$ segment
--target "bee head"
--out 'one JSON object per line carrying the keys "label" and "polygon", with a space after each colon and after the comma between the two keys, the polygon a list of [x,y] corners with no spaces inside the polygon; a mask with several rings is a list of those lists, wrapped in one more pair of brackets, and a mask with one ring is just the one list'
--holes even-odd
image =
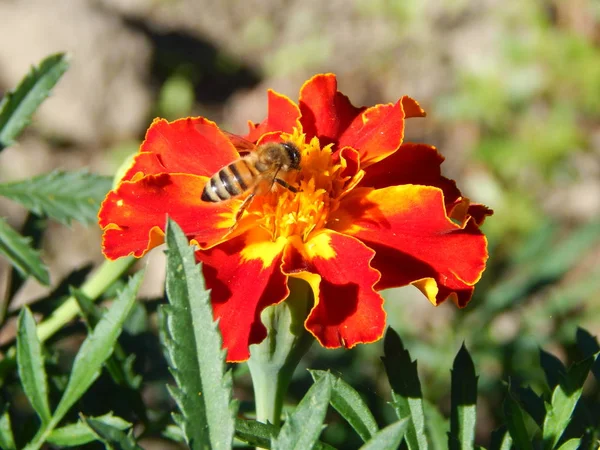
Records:
{"label": "bee head", "polygon": [[290,161],[289,168],[295,170],[300,170],[300,163],[301,157],[300,152],[296,146],[296,145],[290,142],[283,142],[282,145],[287,153]]}

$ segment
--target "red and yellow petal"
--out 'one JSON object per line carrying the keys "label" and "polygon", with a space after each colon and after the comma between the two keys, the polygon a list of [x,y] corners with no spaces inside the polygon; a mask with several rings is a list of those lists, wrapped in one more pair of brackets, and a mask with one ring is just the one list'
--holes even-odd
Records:
{"label": "red and yellow petal", "polygon": [[292,133],[295,127],[301,131],[300,118],[300,111],[298,106],[286,96],[278,93],[272,90],[268,90],[268,109],[267,118],[259,124],[254,124],[249,121],[249,132],[245,138],[252,142],[257,142],[261,136],[267,133],[278,132]]}
{"label": "red and yellow petal", "polygon": [[334,74],[321,74],[313,77],[305,83],[301,89],[299,102],[302,126],[309,142],[314,136],[318,137],[322,147],[331,143],[337,143],[340,137],[353,121],[365,108],[354,107],[346,96],[337,91],[337,81]]}
{"label": "red and yellow petal", "polygon": [[395,104],[382,104],[369,108],[358,108],[353,106],[347,97],[337,91],[337,80],[333,74],[316,75],[302,87],[300,95],[300,110],[302,114],[301,121],[308,139],[314,136],[318,137],[322,146],[332,143],[336,144],[338,148],[351,147],[359,152],[363,168],[383,159],[397,150],[401,143],[404,135],[404,118],[421,117],[426,115],[416,101],[406,96],[401,99]]}
{"label": "red and yellow petal", "polygon": [[133,164],[126,173],[123,180],[135,180],[145,175],[153,175],[161,173],[185,173],[210,177],[224,166],[239,158],[239,154],[226,135],[222,133],[215,123],[202,117],[182,119],[170,122],[164,119],[155,119],[146,133],[146,137],[140,148],[140,152],[135,158]]}
{"label": "red and yellow petal", "polygon": [[360,154],[361,164],[363,168],[382,160],[395,152],[401,144],[404,136],[404,120],[406,116],[404,108],[408,108],[411,114],[421,109],[417,103],[409,97],[405,96],[395,104],[381,104],[367,109],[359,115],[339,137],[338,143],[339,147],[349,146],[358,150]]}
{"label": "red and yellow petal", "polygon": [[343,233],[351,235],[361,240],[377,253],[371,265],[383,275],[376,289],[407,285],[424,279],[432,279],[437,290],[430,283],[425,291],[432,303],[438,304],[451,295],[461,296],[460,302],[463,307],[470,297],[466,298],[463,292],[478,281],[484,269],[487,258],[487,241],[473,220],[468,220],[464,226],[457,225],[446,215],[443,194],[439,188],[427,186],[403,185],[374,190],[367,188],[358,188],[341,201],[339,209],[333,214],[328,223],[329,227]]}
{"label": "red and yellow petal", "polygon": [[253,231],[221,244],[209,250],[196,252],[197,259],[203,262],[203,271],[207,288],[211,289],[211,297],[215,321],[218,318],[223,340],[223,346],[228,349],[227,362],[239,362],[249,359],[249,346],[260,342],[267,336],[267,331],[260,319],[260,314],[264,308],[282,301],[288,296],[287,277],[281,270],[282,253],[286,240],[282,238],[275,242],[270,241],[267,233],[260,229],[254,229]]}
{"label": "red and yellow petal", "polygon": [[325,348],[336,348],[342,346],[350,348],[359,343],[367,343],[377,341],[382,337],[385,327],[386,315],[383,309],[383,298],[373,288],[380,278],[380,273],[370,265],[374,252],[358,240],[350,236],[345,236],[330,230],[325,230],[311,238],[308,242],[304,243],[298,238],[291,241],[284,254],[283,271],[290,276],[301,278],[311,285],[315,299],[315,304],[305,322],[306,327]]}
{"label": "red and yellow petal", "polygon": [[196,239],[206,244],[218,242],[228,231],[232,223],[233,212],[231,203],[209,203],[201,201],[201,194],[207,178],[186,174],[160,174],[147,176],[137,180],[121,182],[116,190],[110,191],[101,206],[99,213],[99,224],[104,229],[103,242],[103,252],[110,260],[129,255],[140,257],[152,248],[163,243],[164,232],[167,216],[175,220],[189,236],[193,234]]}
{"label": "red and yellow petal", "polygon": [[360,187],[369,187],[380,189],[391,186],[410,184],[439,187],[444,193],[444,199],[447,206],[451,205],[462,196],[454,181],[448,179],[442,176],[440,167],[445,158],[434,147],[426,144],[403,143],[397,151],[382,161],[372,165],[365,169],[365,175],[360,183]]}

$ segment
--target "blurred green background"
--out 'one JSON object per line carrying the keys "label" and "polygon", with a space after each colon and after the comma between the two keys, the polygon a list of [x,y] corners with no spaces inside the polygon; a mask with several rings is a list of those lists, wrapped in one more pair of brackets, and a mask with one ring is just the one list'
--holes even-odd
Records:
{"label": "blurred green background", "polygon": [[[517,2],[462,0],[278,0],[226,1],[192,0],[54,0],[0,2],[0,92],[14,86],[32,63],[55,51],[70,51],[73,65],[18,145],[0,154],[0,176],[3,180],[20,179],[59,167],[69,169],[84,166],[111,175],[127,155],[136,150],[152,117],[206,116],[233,132],[244,133],[247,120],[261,121],[266,111],[266,88],[272,88],[295,99],[302,82],[317,72],[336,72],[340,89],[357,105],[391,102],[406,94],[418,99],[429,115],[407,123],[407,140],[432,143],[447,157],[443,174],[455,180],[467,196],[496,210],[484,226],[490,245],[490,261],[471,304],[463,311],[448,303],[435,308],[412,287],[385,292],[388,321],[400,334],[418,363],[426,399],[449,411],[449,369],[462,341],[469,347],[479,373],[478,440],[484,445],[498,423],[504,383],[509,377],[541,389],[540,346],[567,362],[574,357],[573,343],[577,326],[600,334],[600,35],[600,3],[596,0],[542,0]],[[381,362],[380,343],[343,352],[313,348],[304,365],[337,371],[368,398],[382,422],[392,415]],[[102,261],[98,229],[51,227],[44,240],[44,259],[50,263],[55,286],[75,268]],[[159,351],[153,331],[137,331],[146,337],[134,345],[148,396],[157,409],[172,407],[163,385],[168,373],[150,362]],[[162,252],[152,252],[144,289],[145,307],[142,330],[153,330],[155,306],[162,296]],[[357,448],[358,437],[335,416],[324,438],[340,448]],[[235,368],[239,398],[246,400],[253,398],[245,366]],[[299,370],[289,396],[294,404],[311,382],[307,371]],[[45,295],[43,289],[29,282],[12,309]],[[26,213],[13,205],[0,203],[3,213],[18,227]],[[598,400],[598,387],[589,382],[587,396]]]}

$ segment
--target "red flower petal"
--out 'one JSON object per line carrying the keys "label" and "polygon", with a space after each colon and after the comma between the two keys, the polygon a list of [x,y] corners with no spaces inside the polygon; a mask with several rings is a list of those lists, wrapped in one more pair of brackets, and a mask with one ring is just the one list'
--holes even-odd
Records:
{"label": "red flower petal", "polygon": [[210,177],[223,167],[238,158],[239,154],[229,140],[219,129],[215,123],[202,117],[181,119],[171,122],[161,119],[155,119],[149,129],[131,168],[126,173],[123,180],[138,179],[142,175],[165,173],[185,173]]}
{"label": "red flower petal", "polygon": [[384,332],[386,315],[383,309],[383,298],[372,289],[381,275],[369,265],[375,253],[357,239],[328,230],[324,230],[303,244],[299,239],[293,241],[293,245],[287,246],[284,257],[283,270],[287,274],[306,280],[312,287],[315,297],[315,304],[305,323],[306,328],[314,335],[321,345],[327,348],[345,347],[350,348],[359,343],[373,342],[381,338]]}
{"label": "red flower petal", "polygon": [[370,187],[377,189],[393,186],[408,184],[422,185],[439,187],[444,193],[444,199],[447,206],[456,201],[461,195],[454,182],[442,176],[440,166],[444,159],[435,147],[423,144],[403,143],[397,151],[382,161],[368,167],[359,186]]}
{"label": "red flower petal", "polygon": [[215,243],[225,235],[232,223],[232,202],[215,204],[203,202],[200,197],[207,178],[184,174],[158,174],[144,177],[134,182],[125,181],[120,183],[116,190],[109,192],[101,207],[99,214],[99,222],[104,231],[103,242],[103,252],[110,260],[129,255],[140,257],[152,248],[163,243],[164,231],[167,215],[174,219],[182,228],[186,234],[194,234],[199,242]]}
{"label": "red flower petal", "polygon": [[352,122],[365,108],[354,107],[346,96],[337,91],[337,81],[334,74],[321,74],[313,77],[304,84],[300,92],[300,101],[301,121],[308,140],[315,136],[319,138],[321,146],[338,142],[339,138]]}
{"label": "red flower petal", "polygon": [[303,85],[300,95],[300,110],[302,114],[301,120],[308,139],[317,136],[322,146],[332,143],[336,143],[338,148],[351,147],[359,151],[362,168],[383,159],[397,150],[403,139],[405,117],[424,116],[424,112],[415,100],[405,96],[395,104],[377,105],[370,108],[358,108],[353,106],[347,97],[337,91],[337,80],[333,74],[315,76]]}
{"label": "red flower petal", "polygon": [[257,125],[249,121],[249,132],[246,139],[252,142],[257,142],[263,134],[274,132],[282,132],[291,133],[295,127],[301,130],[300,119],[300,111],[297,105],[287,97],[269,89],[268,94],[268,110],[267,117],[264,121]]}
{"label": "red flower petal", "polygon": [[473,220],[469,220],[463,228],[455,224],[446,216],[442,191],[434,187],[410,185],[403,185],[374,190],[358,188],[341,201],[339,210],[332,215],[328,226],[340,232],[352,235],[360,239],[377,252],[372,264],[383,275],[376,289],[405,285],[426,278],[434,279],[437,289],[429,288],[426,293],[434,305],[442,302],[449,293],[460,291],[477,283],[484,269],[487,256],[487,243],[485,237],[479,230]]}
{"label": "red flower petal", "polygon": [[249,346],[262,341],[268,334],[260,319],[261,311],[268,306],[281,302],[288,296],[287,277],[281,271],[281,256],[286,240],[282,239],[276,242],[271,242],[267,233],[259,228],[250,233],[223,243],[207,251],[197,251],[197,259],[204,263],[203,270],[207,288],[211,289],[211,297],[215,319],[219,319],[219,325],[223,338],[223,346],[228,349],[227,362],[238,362],[247,360],[249,356]]}

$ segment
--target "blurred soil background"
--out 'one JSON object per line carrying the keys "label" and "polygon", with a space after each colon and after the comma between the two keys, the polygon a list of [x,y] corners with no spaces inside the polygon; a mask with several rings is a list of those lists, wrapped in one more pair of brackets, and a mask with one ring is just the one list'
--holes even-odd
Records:
{"label": "blurred soil background", "polygon": [[[491,206],[496,214],[483,226],[489,237],[491,259],[471,304],[463,311],[448,303],[435,309],[412,287],[385,292],[389,323],[399,331],[412,355],[418,359],[425,397],[447,414],[449,407],[449,369],[463,340],[475,359],[479,378],[478,441],[485,445],[498,420],[507,375],[535,386],[544,375],[539,366],[540,346],[569,362],[578,325],[600,335],[600,21],[600,3],[596,0],[529,0],[512,3],[498,0],[245,0],[1,0],[0,5],[0,94],[15,86],[30,66],[52,52],[69,51],[73,64],[17,145],[0,153],[0,180],[16,180],[58,169],[86,168],[110,176],[138,146],[155,115],[171,119],[203,114],[231,132],[244,133],[247,120],[260,121],[266,114],[266,89],[272,88],[296,100],[302,83],[317,72],[336,72],[340,89],[357,105],[393,102],[406,93],[421,102],[429,117],[408,121],[406,140],[434,144],[447,158],[442,170],[473,200]],[[380,360],[381,343],[345,351],[327,351],[314,347],[306,363],[313,368],[331,368],[365,394],[383,422],[393,414]],[[55,287],[74,270],[101,263],[100,229],[51,224],[42,245]],[[162,298],[163,252],[155,251],[150,255],[143,297]],[[326,441],[341,448],[358,448],[359,439],[342,421],[337,421],[324,432]],[[163,384],[168,375],[164,368],[147,380],[149,402],[170,404]],[[25,211],[13,204],[1,202],[2,215],[18,228],[24,223]],[[11,310],[46,294],[36,283],[28,283]],[[253,398],[244,365],[235,368],[239,398]],[[307,373],[299,369],[290,400],[299,398],[311,381]],[[136,350],[141,364],[160,352],[153,342]],[[153,306],[147,310],[152,325]]]}

